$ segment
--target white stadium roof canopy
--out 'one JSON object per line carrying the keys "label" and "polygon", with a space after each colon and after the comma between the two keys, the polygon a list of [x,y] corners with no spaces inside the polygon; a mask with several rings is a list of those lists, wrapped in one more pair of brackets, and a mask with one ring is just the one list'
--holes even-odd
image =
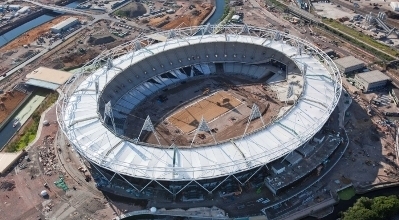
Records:
{"label": "white stadium roof canopy", "polygon": [[[289,153],[299,147],[317,133],[328,119],[335,107],[339,98],[341,90],[341,81],[338,70],[331,60],[321,51],[310,44],[294,36],[281,34],[313,49],[325,60],[325,64],[319,61],[319,57],[303,52],[299,55],[297,48],[281,40],[276,41],[255,34],[233,31],[229,29],[246,29],[246,26],[223,27],[225,34],[216,34],[185,36],[183,41],[181,36],[170,37],[167,41],[150,45],[143,49],[134,50],[113,60],[113,65],[119,67],[107,70],[107,67],[99,68],[86,78],[79,81],[79,85],[72,83],[77,88],[70,92],[62,102],[59,117],[61,128],[79,153],[92,162],[102,167],[118,173],[138,178],[173,181],[194,180],[206,179],[230,175],[264,165]],[[165,50],[170,50],[185,45],[209,42],[219,42],[221,41],[249,43],[271,48],[284,53],[295,62],[300,70],[304,70],[304,62],[308,66],[304,78],[305,82],[302,95],[296,104],[284,116],[265,128],[242,138],[217,144],[212,146],[188,148],[162,148],[133,142],[114,134],[111,130],[104,126],[96,108],[98,106],[95,83],[98,79],[100,92],[121,70],[136,62],[149,56],[149,53],[142,53],[141,50],[152,51],[152,57]],[[267,33],[275,34],[275,30],[268,30],[252,27],[248,27]],[[169,36],[166,31],[164,35]]]}

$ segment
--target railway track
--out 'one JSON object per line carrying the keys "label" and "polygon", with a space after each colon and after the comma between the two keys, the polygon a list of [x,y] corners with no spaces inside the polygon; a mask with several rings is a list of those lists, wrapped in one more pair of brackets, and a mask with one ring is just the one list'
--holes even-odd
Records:
{"label": "railway track", "polygon": [[[353,3],[348,3],[344,1],[336,0],[332,0],[330,1],[338,5],[344,6],[344,7],[352,10],[358,13],[359,12],[363,14],[364,15],[368,14],[371,12],[373,12],[378,13],[379,11],[373,9],[373,7],[369,7],[357,8],[354,7]],[[395,20],[396,19],[387,18],[387,20],[385,21],[391,28],[393,27],[399,29],[399,21]]]}
{"label": "railway track", "polygon": [[317,32],[326,37],[332,40],[340,42],[343,42],[344,44],[343,46],[348,49],[348,53],[353,54],[361,54],[363,59],[368,62],[372,62],[381,61],[381,60],[377,58],[372,54],[357,47],[352,44],[345,39],[336,35],[334,35],[331,33],[323,29],[316,26],[314,28],[315,32]]}

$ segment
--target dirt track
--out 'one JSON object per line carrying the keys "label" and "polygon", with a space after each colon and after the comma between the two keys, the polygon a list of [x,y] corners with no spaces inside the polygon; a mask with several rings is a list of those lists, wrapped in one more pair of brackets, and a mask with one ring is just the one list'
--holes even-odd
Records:
{"label": "dirt track", "polygon": [[186,133],[190,132],[196,128],[202,117],[208,122],[241,104],[242,103],[230,94],[224,91],[220,91],[194,104],[183,109],[169,118],[169,122],[173,124],[181,130]]}

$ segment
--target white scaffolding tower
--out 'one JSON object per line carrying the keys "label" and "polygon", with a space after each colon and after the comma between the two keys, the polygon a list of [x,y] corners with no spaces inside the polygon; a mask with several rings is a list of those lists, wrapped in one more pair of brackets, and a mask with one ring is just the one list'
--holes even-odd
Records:
{"label": "white scaffolding tower", "polygon": [[197,135],[199,131],[209,132],[214,140],[215,144],[217,144],[217,142],[215,138],[213,133],[212,132],[203,116],[202,116],[201,120],[196,130],[192,141],[191,140],[190,148],[191,148]]}
{"label": "white scaffolding tower", "polygon": [[137,141],[140,141],[140,137],[143,131],[148,131],[152,132],[157,140],[158,143],[161,147],[161,144],[155,130],[150,118],[149,114],[146,118],[144,123],[137,138]]}
{"label": "white scaffolding tower", "polygon": [[264,127],[265,124],[262,117],[261,113],[258,106],[254,103],[252,107],[250,115],[248,119],[248,121],[246,127],[242,136],[242,138],[244,137],[246,133],[251,121],[257,118],[261,118],[260,119]]}
{"label": "white scaffolding tower", "polygon": [[116,132],[117,134],[115,125],[114,120],[113,113],[111,103],[111,101],[110,101],[105,104],[104,117],[104,123],[106,123],[107,115],[111,120],[111,121],[115,134]]}

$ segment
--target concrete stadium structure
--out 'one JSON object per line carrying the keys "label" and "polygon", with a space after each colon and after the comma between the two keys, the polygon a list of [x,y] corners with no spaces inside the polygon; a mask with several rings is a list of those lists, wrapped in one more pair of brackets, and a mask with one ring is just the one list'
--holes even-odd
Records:
{"label": "concrete stadium structure", "polygon": [[[278,31],[244,25],[222,26],[205,25],[196,27],[182,28],[158,33],[166,37],[166,42],[159,42],[144,36],[105,52],[82,68],[81,73],[69,84],[64,88],[65,94],[59,102],[57,112],[59,125],[77,152],[88,161],[103,177],[96,183],[102,188],[114,181],[125,182],[125,191],[137,196],[149,189],[160,189],[175,196],[193,186],[210,193],[232,181],[243,185],[259,175],[267,164],[284,157],[307,142],[322,128],[335,108],[341,94],[341,80],[339,71],[331,59],[319,49],[299,38]],[[131,139],[124,135],[126,115],[148,96],[169,87],[191,78],[210,77],[214,74],[224,74],[227,78],[231,74],[239,74],[252,78],[261,78],[265,71],[258,66],[271,60],[277,61],[284,64],[287,74],[296,74],[303,77],[303,88],[290,109],[270,123],[255,131],[233,139],[202,146],[159,146],[141,142],[137,139]],[[152,123],[144,124],[140,122],[137,126],[151,131]],[[189,67],[193,70],[189,74],[181,71],[181,67]],[[223,63],[223,72],[218,72],[215,65],[219,63]],[[259,178],[263,179],[266,175],[261,174]]]}

